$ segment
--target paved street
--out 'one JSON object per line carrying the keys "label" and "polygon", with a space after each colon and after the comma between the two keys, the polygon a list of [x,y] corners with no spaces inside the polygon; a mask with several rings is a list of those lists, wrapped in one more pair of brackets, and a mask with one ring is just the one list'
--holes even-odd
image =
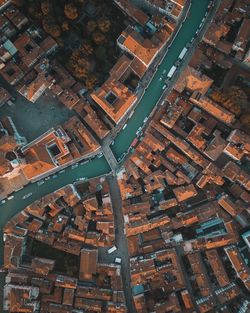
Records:
{"label": "paved street", "polygon": [[[113,255],[113,259],[117,256],[122,257],[122,266],[121,270],[124,288],[125,298],[129,313],[136,313],[133,300],[132,291],[130,287],[130,267],[128,250],[127,239],[124,233],[124,221],[122,209],[122,201],[119,188],[116,177],[109,175],[108,179],[114,215],[115,230],[116,234],[115,239],[115,243],[118,249]],[[211,20],[214,15],[219,4],[220,0],[218,0],[213,10],[211,10],[203,29],[197,37],[189,51],[185,59],[180,66],[175,76],[171,81],[171,83],[168,88],[164,91],[161,98],[158,102],[150,116],[152,116],[159,106],[164,97],[170,92],[173,85],[178,78],[181,72],[186,66],[191,58],[194,51],[201,39],[204,33],[207,29]],[[121,127],[117,126],[111,135],[103,141],[102,148],[104,155],[112,169],[113,173],[118,169],[118,165],[116,160],[109,146],[113,139],[113,136],[117,135],[117,133]],[[181,265],[185,274],[185,280],[191,295],[192,295],[191,286],[185,271],[183,263]],[[107,256],[102,260],[112,261],[112,256]],[[182,254],[181,249],[178,249],[178,253],[181,255]],[[127,115],[123,120],[124,123],[128,117]],[[196,304],[195,300],[192,301]],[[154,73],[150,73],[151,75]]]}
{"label": "paved street", "polygon": [[186,289],[187,289],[191,298],[192,302],[194,305],[196,312],[200,312],[199,311],[197,304],[193,295],[191,283],[186,269],[185,268],[182,258],[183,254],[184,256],[184,252],[181,246],[176,246],[176,251],[179,258],[180,264],[184,277]]}
{"label": "paved street", "polygon": [[109,184],[110,191],[113,210],[115,227],[115,245],[117,246],[117,250],[116,254],[122,258],[122,262],[121,271],[124,288],[125,299],[128,310],[129,313],[136,313],[135,309],[132,295],[132,291],[130,287],[130,266],[129,259],[127,238],[124,232],[124,221],[122,209],[122,201],[119,186],[116,177],[110,175],[107,179]]}
{"label": "paved street", "polygon": [[[132,295],[132,291],[130,287],[130,269],[128,249],[128,244],[126,236],[124,233],[124,221],[122,209],[122,201],[118,184],[117,179],[114,175],[118,167],[118,164],[116,159],[110,148],[110,144],[113,139],[121,129],[131,113],[134,109],[133,107],[126,115],[118,126],[113,129],[111,135],[101,143],[104,156],[110,165],[113,173],[113,175],[108,176],[108,180],[113,208],[115,228],[115,243],[118,249],[115,253],[109,255],[105,249],[100,249],[99,261],[104,262],[113,263],[116,255],[122,258],[122,262],[121,271],[124,289],[125,298],[129,313],[136,313]],[[185,59],[178,69],[175,76],[171,81],[169,88],[166,88],[162,96],[163,98],[171,90],[172,86],[191,57],[192,53],[199,42],[204,32],[208,26],[215,11],[215,9],[210,11],[210,14],[204,27],[190,49]],[[154,64],[154,68],[150,69],[143,84],[142,84],[139,95],[142,94],[152,76],[155,72],[156,65]],[[158,109],[161,101],[159,101],[157,105],[155,105],[154,109],[150,116]],[[18,192],[15,196],[15,201],[17,201],[19,195]],[[65,178],[65,182],[70,180],[70,178]],[[51,189],[47,188],[46,191],[47,194]],[[186,279],[187,287],[189,284],[188,279]],[[60,176],[58,180],[54,180],[54,182],[61,180]],[[72,173],[72,169],[71,171],[65,174]],[[160,57],[156,60],[159,62]],[[83,175],[87,175],[85,171]],[[91,178],[89,174],[87,178]],[[34,104],[28,104],[32,106]],[[27,187],[31,189],[31,186]],[[43,187],[39,188],[42,190]],[[219,3],[219,0],[216,2]],[[148,121],[150,121],[150,117]]]}

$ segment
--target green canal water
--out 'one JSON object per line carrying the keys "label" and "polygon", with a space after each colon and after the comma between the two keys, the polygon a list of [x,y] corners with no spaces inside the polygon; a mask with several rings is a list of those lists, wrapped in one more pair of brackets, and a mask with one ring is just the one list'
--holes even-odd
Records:
{"label": "green canal water", "polygon": [[[154,76],[148,88],[137,107],[133,115],[129,120],[126,128],[119,133],[114,142],[112,149],[115,156],[118,160],[126,153],[135,137],[138,128],[142,126],[144,120],[150,113],[159,99],[163,91],[164,79],[160,81],[159,79],[165,69],[167,74],[170,69],[177,59],[184,46],[191,40],[200,24],[209,4],[209,0],[192,0],[192,3],[189,15],[169,49],[165,57]],[[34,201],[70,183],[74,182],[79,178],[83,177],[90,178],[107,174],[110,170],[109,166],[103,157],[93,159],[86,163],[75,168],[69,167],[62,173],[58,173],[53,177],[46,181],[40,186],[36,183],[30,184],[26,186],[20,191],[13,193],[14,199],[8,200],[4,204],[0,205],[0,264],[3,264],[3,227],[13,216],[22,210],[28,205]],[[0,272],[0,312],[2,309],[2,294],[4,282],[4,274]],[[31,192],[33,195],[26,199],[22,197]]]}
{"label": "green canal water", "polygon": [[[78,179],[83,177],[90,178],[103,175],[111,171],[110,170],[109,166],[104,157],[100,158],[96,158],[88,161],[88,162],[73,169],[71,166],[65,169],[64,173],[58,173],[54,175],[50,176],[50,180],[44,180],[44,183],[41,185],[39,187],[37,183],[30,184],[26,186],[18,192],[13,193],[14,198],[11,200],[6,200],[6,203],[0,206],[0,264],[2,263],[3,257],[3,245],[2,238],[4,225],[15,215],[22,210],[28,205],[33,202],[50,193],[66,185],[74,182]],[[33,193],[30,197],[26,199],[22,198],[29,193]]]}
{"label": "green canal water", "polygon": [[[165,82],[158,80],[165,69],[167,74],[171,67],[175,62],[184,46],[191,40],[195,33],[205,14],[209,0],[192,0],[192,3],[189,15],[171,46],[163,61],[159,67],[151,83],[137,107],[134,114],[127,123],[127,127],[118,134],[112,147],[113,152],[118,160],[128,149],[136,135],[136,131],[143,124],[143,120],[148,116],[159,99],[163,91],[162,88]],[[110,169],[104,157],[92,159],[88,162],[73,169],[71,166],[65,169],[65,173],[57,173],[56,177],[52,177],[39,187],[37,183],[30,184],[26,186],[20,191],[13,193],[14,198],[11,200],[6,200],[6,203],[0,205],[0,264],[2,263],[3,257],[3,246],[2,235],[3,227],[9,219],[22,210],[28,205],[34,201],[70,183],[72,183],[81,177],[90,178],[108,173]],[[33,193],[27,200],[22,197],[29,193]]]}
{"label": "green canal water", "polygon": [[173,42],[150,84],[134,113],[127,123],[127,127],[118,134],[111,148],[118,162],[121,156],[127,152],[136,135],[138,128],[142,126],[144,120],[150,113],[160,98],[163,91],[164,79],[159,80],[165,69],[165,78],[172,66],[177,60],[179,55],[182,50],[195,34],[206,12],[209,2],[208,0],[192,0],[192,4],[190,10],[189,15],[180,30],[177,36]]}

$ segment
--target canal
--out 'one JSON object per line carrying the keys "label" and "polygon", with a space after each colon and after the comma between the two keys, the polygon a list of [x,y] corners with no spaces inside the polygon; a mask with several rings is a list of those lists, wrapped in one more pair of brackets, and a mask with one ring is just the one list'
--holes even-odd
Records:
{"label": "canal", "polygon": [[[33,202],[50,193],[66,185],[74,182],[78,179],[83,177],[90,178],[103,175],[111,171],[110,170],[109,166],[104,157],[100,158],[95,158],[84,163],[79,165],[72,170],[72,166],[71,166],[62,171],[50,176],[49,180],[43,180],[44,182],[42,185],[38,186],[38,183],[29,184],[19,191],[14,193],[13,194],[14,198],[10,200],[6,200],[6,203],[0,206],[0,264],[2,264],[3,258],[3,244],[2,240],[3,234],[3,229],[8,220],[22,210],[28,205]],[[28,199],[23,199],[23,197],[31,192],[32,194]]]}
{"label": "canal", "polygon": [[[192,39],[206,12],[209,0],[192,0],[192,3],[189,15],[172,44],[157,71],[150,85],[139,103],[133,115],[127,123],[127,127],[118,134],[112,147],[113,152],[118,160],[128,149],[136,135],[136,131],[143,125],[143,120],[148,116],[159,99],[163,91],[164,79],[159,80],[164,70],[168,73],[171,67],[175,62],[184,46]],[[88,162],[73,169],[71,166],[65,169],[63,173],[59,173],[51,176],[49,180],[45,180],[43,184],[39,186],[35,183],[27,185],[20,191],[13,193],[14,198],[10,200],[6,200],[6,203],[0,205],[0,265],[3,261],[3,249],[2,234],[3,228],[8,220],[27,206],[34,201],[68,184],[73,182],[82,177],[90,178],[108,173],[110,169],[104,157],[100,158],[96,158],[88,161]],[[22,198],[29,193],[33,193],[27,200]]]}
{"label": "canal", "polygon": [[[111,148],[117,160],[127,151],[135,137],[138,128],[142,126],[145,119],[150,113],[159,99],[163,91],[164,79],[159,80],[165,69],[166,75],[177,59],[184,46],[192,39],[204,16],[210,0],[192,0],[189,16],[184,23],[168,51],[144,95],[138,104],[134,113],[127,123],[127,127],[118,134]],[[26,186],[20,191],[13,193],[14,198],[10,200],[6,200],[6,203],[0,205],[0,264],[3,264],[3,229],[5,224],[16,214],[22,210],[28,205],[34,201],[70,183],[74,182],[79,178],[83,177],[90,178],[103,175],[109,173],[110,169],[104,157],[100,158],[97,157],[75,168],[69,167],[62,172],[53,175],[40,186],[36,183],[30,184]],[[4,277],[3,273],[0,273],[0,288],[3,292]],[[31,192],[33,194],[28,198],[23,200],[23,197]],[[2,295],[0,291],[0,311],[2,307]]]}
{"label": "canal", "polygon": [[[167,73],[178,57],[182,49],[193,37],[206,12],[209,0],[192,0],[192,3],[189,15],[172,44],[154,77],[150,85],[139,103],[135,112],[128,122],[127,127],[118,134],[112,147],[111,147],[117,159],[127,151],[136,135],[138,128],[142,126],[144,119],[148,116],[159,99],[163,91],[164,79],[160,80],[159,79],[165,69]],[[70,183],[73,183],[77,178],[84,177],[90,178],[108,173],[110,170],[105,158],[95,158],[86,163],[75,168],[70,167],[66,168],[64,173],[58,173],[56,178],[51,177],[50,180],[45,181],[43,185],[39,186],[35,183],[27,185],[21,190],[13,194],[14,198],[11,200],[7,200],[5,204],[0,205],[0,235],[2,239],[2,231],[4,226],[8,220],[23,209],[29,204],[47,194]],[[0,248],[0,264],[2,263],[3,257],[3,245],[1,241]],[[21,198],[32,191],[32,196],[25,200]]]}
{"label": "canal", "polygon": [[[144,120],[150,113],[160,98],[163,91],[164,81],[173,64],[177,61],[179,55],[186,44],[191,40],[205,15],[209,2],[208,0],[192,0],[192,3],[189,14],[182,26],[179,32],[168,51],[165,57],[160,65],[149,86],[142,98],[134,113],[127,123],[127,127],[118,134],[111,148],[117,160],[128,151],[129,147],[136,136],[137,129],[142,126]],[[165,75],[162,74],[164,70]]]}

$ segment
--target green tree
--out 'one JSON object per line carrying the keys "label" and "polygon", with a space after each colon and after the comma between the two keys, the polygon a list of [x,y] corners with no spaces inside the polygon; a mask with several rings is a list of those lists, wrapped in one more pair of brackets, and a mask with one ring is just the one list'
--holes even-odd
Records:
{"label": "green tree", "polygon": [[67,3],[69,4],[65,4],[64,9],[64,13],[67,18],[71,20],[73,20],[77,18],[78,16],[78,14],[76,6],[72,3]]}
{"label": "green tree", "polygon": [[98,80],[97,81],[97,77],[93,74],[92,74],[88,75],[88,76],[86,80],[86,87],[88,90],[92,90],[95,86],[96,85]]}
{"label": "green tree", "polygon": [[107,33],[110,29],[111,24],[110,20],[104,17],[102,18],[100,18],[97,23],[98,23],[98,26],[100,30],[104,33]]}
{"label": "green tree", "polygon": [[47,0],[43,1],[41,3],[41,10],[44,16],[45,15],[49,15],[47,14],[51,13],[52,8],[51,7],[51,3]]}
{"label": "green tree", "polygon": [[88,56],[92,54],[93,54],[93,50],[94,50],[90,43],[85,42],[85,43],[82,44],[80,48],[80,50],[84,55]]}
{"label": "green tree", "polygon": [[97,27],[97,23],[93,20],[91,20],[87,22],[87,29],[88,33],[92,33]]}
{"label": "green tree", "polygon": [[104,34],[101,32],[97,30],[98,31],[96,31],[92,34],[92,38],[95,43],[95,44],[100,45],[104,43],[106,39]]}
{"label": "green tree", "polygon": [[54,22],[54,18],[50,16],[46,16],[43,20],[42,22],[44,30],[53,37],[60,37],[61,33],[61,29],[59,25]]}

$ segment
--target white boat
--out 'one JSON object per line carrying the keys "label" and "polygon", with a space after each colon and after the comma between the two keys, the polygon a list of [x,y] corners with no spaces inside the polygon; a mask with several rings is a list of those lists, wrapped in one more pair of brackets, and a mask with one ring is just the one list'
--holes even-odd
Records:
{"label": "white boat", "polygon": [[85,177],[80,177],[82,178],[78,178],[77,181],[84,181],[88,179]]}
{"label": "white boat", "polygon": [[109,255],[110,254],[117,250],[117,248],[118,247],[115,246],[111,247],[108,251]]}
{"label": "white boat", "polygon": [[31,192],[27,194],[22,197],[22,199],[26,199],[30,197],[31,195],[32,197],[32,192]]}
{"label": "white boat", "polygon": [[133,116],[134,112],[135,111],[132,111],[129,116],[129,119]]}

